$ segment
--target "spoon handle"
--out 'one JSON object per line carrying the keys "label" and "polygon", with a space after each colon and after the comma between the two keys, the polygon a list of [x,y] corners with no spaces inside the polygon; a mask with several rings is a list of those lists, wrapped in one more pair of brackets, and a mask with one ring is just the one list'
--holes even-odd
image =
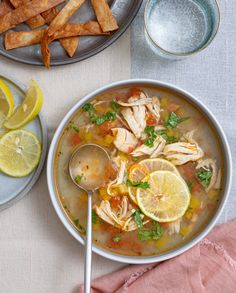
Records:
{"label": "spoon handle", "polygon": [[85,288],[84,292],[86,293],[90,293],[91,283],[91,271],[92,251],[92,193],[90,190],[88,193],[88,199],[87,216],[86,235],[86,246],[85,261],[84,280],[84,284]]}

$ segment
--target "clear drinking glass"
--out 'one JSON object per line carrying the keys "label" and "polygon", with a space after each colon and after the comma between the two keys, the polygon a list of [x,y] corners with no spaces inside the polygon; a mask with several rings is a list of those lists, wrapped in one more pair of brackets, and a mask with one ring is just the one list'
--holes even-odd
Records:
{"label": "clear drinking glass", "polygon": [[220,15],[219,6],[216,0],[148,0],[146,5],[144,18],[145,26],[145,36],[148,43],[154,52],[162,57],[175,60],[185,58],[201,51],[207,47],[213,40],[218,30],[220,21]]}

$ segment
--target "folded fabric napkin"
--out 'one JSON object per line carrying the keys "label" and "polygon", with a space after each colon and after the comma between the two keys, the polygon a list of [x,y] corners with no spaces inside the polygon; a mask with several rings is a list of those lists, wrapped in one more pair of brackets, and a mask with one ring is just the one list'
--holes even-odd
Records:
{"label": "folded fabric napkin", "polygon": [[[236,292],[236,221],[232,221],[216,227],[205,239],[188,251],[172,259],[159,263],[144,265],[131,265],[121,270],[117,271],[96,279],[92,283],[91,293],[109,293],[113,292],[118,293],[151,293],[155,292],[162,293],[182,293],[194,292],[199,293],[203,292],[212,293],[228,293]],[[83,293],[83,286],[81,286],[78,291]]]}

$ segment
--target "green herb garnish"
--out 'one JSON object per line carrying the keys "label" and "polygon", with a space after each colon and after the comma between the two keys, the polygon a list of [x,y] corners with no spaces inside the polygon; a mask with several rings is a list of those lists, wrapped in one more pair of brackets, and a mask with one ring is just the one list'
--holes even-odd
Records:
{"label": "green herb garnish", "polygon": [[165,139],[167,144],[170,144],[178,141],[178,138],[174,136],[169,136],[166,131],[167,130],[160,130],[156,132],[158,133],[157,134],[161,136]]}
{"label": "green herb garnish", "polygon": [[79,133],[79,127],[74,124],[71,124],[70,128],[71,126],[71,130],[72,128],[75,132]]}
{"label": "green herb garnish", "polygon": [[204,188],[208,187],[209,184],[211,180],[212,176],[212,171],[209,170],[209,171],[203,169],[196,173],[198,179],[203,187],[206,187]]}
{"label": "green herb garnish", "polygon": [[83,110],[88,111],[95,110],[92,104],[91,103],[87,103],[83,105],[82,108]]}
{"label": "green herb garnish", "polygon": [[195,182],[193,181],[187,181],[187,184],[190,191],[191,192],[195,185]]}
{"label": "green herb garnish", "polygon": [[119,242],[121,240],[121,236],[118,235],[112,238],[113,242]]}
{"label": "green herb garnish", "polygon": [[116,117],[116,113],[114,112],[108,111],[107,113],[102,116],[103,117],[104,117],[106,121],[115,121]]}
{"label": "green herb garnish", "polygon": [[182,118],[178,117],[176,113],[175,112],[171,112],[170,116],[165,119],[165,126],[168,128],[174,128],[179,124],[189,119],[189,117],[184,117]]}
{"label": "green herb garnish", "polygon": [[97,223],[97,215],[95,211],[93,209],[92,212],[92,223],[95,224]]}
{"label": "green herb garnish", "polygon": [[80,220],[76,219],[73,221],[76,226],[80,225],[79,224],[79,221]]}
{"label": "green herb garnish", "polygon": [[148,182],[141,182],[143,181],[137,182],[133,182],[128,179],[127,180],[126,182],[127,186],[137,187],[136,188],[148,189],[150,186]]}
{"label": "green herb garnish", "polygon": [[85,230],[81,225],[80,226],[79,219],[74,219],[73,221],[76,227],[78,227],[81,231],[82,232],[83,232],[84,234]]}
{"label": "green herb garnish", "polygon": [[85,174],[80,174],[82,175],[78,175],[74,178],[76,183],[79,184],[80,184],[81,181],[84,175]]}
{"label": "green herb garnish", "polygon": [[141,216],[141,211],[140,209],[136,209],[134,215],[133,213],[134,220],[138,227],[138,228],[142,228],[143,226],[143,224]]}
{"label": "green herb garnish", "polygon": [[161,238],[164,232],[163,228],[162,228],[158,222],[153,221],[153,226],[154,226],[152,230],[144,229],[138,231],[138,235],[139,239],[143,241],[148,240],[157,240]]}
{"label": "green herb garnish", "polygon": [[154,126],[147,126],[144,131],[147,135],[148,134],[149,137],[144,141],[144,144],[149,147],[153,147],[154,146],[154,142],[158,135],[157,130],[156,132]]}
{"label": "green herb garnish", "polygon": [[98,126],[102,124],[106,121],[114,121],[116,118],[116,113],[114,112],[110,112],[110,111],[106,113],[100,117],[95,114],[92,117],[91,123],[92,122],[98,125]]}
{"label": "green herb garnish", "polygon": [[116,112],[120,109],[120,105],[115,101],[114,100],[110,102],[111,108]]}
{"label": "green herb garnish", "polygon": [[81,108],[84,110],[88,112],[89,114],[89,118],[92,123],[94,123],[99,126],[100,125],[101,125],[106,121],[114,121],[116,118],[116,112],[109,111],[100,117],[95,113],[95,109],[91,103],[87,103]]}

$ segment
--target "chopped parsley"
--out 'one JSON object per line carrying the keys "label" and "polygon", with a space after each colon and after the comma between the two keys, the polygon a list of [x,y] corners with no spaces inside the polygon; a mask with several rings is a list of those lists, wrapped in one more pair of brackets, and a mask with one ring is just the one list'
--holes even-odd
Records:
{"label": "chopped parsley", "polygon": [[153,221],[153,229],[149,230],[150,229],[143,229],[138,231],[138,238],[143,241],[148,240],[157,240],[161,238],[164,232],[163,228],[162,228],[158,222]]}
{"label": "chopped parsley", "polygon": [[95,224],[97,223],[97,215],[95,211],[93,209],[92,212],[92,223]]}
{"label": "chopped parsley", "polygon": [[75,218],[74,223],[77,227],[79,225],[79,221],[80,220],[76,219]]}
{"label": "chopped parsley", "polygon": [[144,144],[149,147],[153,147],[154,146],[154,142],[158,135],[158,134],[157,130],[156,132],[154,126],[147,126],[144,131],[147,135],[148,134],[149,137],[144,141]]}
{"label": "chopped parsley", "polygon": [[196,173],[198,174],[196,174],[198,179],[203,187],[206,187],[204,188],[208,187],[209,184],[211,180],[212,176],[212,171],[209,170],[209,171],[202,169],[201,170]]}
{"label": "chopped parsley", "polygon": [[87,103],[83,105],[82,108],[83,110],[88,111],[92,111],[93,110],[94,111],[95,110],[92,104],[91,103]]}
{"label": "chopped parsley", "polygon": [[77,184],[80,184],[81,181],[84,175],[85,174],[80,174],[82,175],[77,175],[74,179]]}
{"label": "chopped parsley", "polygon": [[91,103],[87,103],[81,108],[84,110],[88,112],[89,114],[89,118],[92,123],[94,123],[99,126],[100,125],[101,125],[106,121],[114,121],[116,118],[116,112],[110,111],[106,112],[104,115],[100,116],[97,115],[95,109]]}
{"label": "chopped parsley", "polygon": [[120,105],[115,101],[114,100],[110,102],[111,108],[116,112],[120,109]]}
{"label": "chopped parsley", "polygon": [[142,228],[143,226],[143,224],[141,216],[141,211],[140,209],[136,209],[134,215],[133,213],[134,220],[138,227],[138,228]]}
{"label": "chopped parsley", "polygon": [[154,142],[158,135],[162,136],[165,140],[166,140],[167,144],[173,143],[178,141],[177,137],[173,136],[169,136],[166,131],[167,130],[162,130],[156,131],[154,127],[155,126],[147,126],[144,131],[149,136],[144,142],[145,145],[151,147],[155,146],[154,145]]}
{"label": "chopped parsley", "polygon": [[70,128],[74,130],[75,132],[79,133],[79,127],[74,124],[71,124]]}
{"label": "chopped parsley", "polygon": [[127,180],[126,182],[127,186],[139,188],[146,189],[150,188],[150,186],[148,182],[143,182],[141,181],[137,182],[133,182],[128,179]]}
{"label": "chopped parsley", "polygon": [[159,130],[161,131],[157,131],[158,135],[160,135],[165,139],[167,144],[169,144],[174,143],[178,141],[178,138],[174,136],[171,136],[167,134],[166,130]]}
{"label": "chopped parsley", "polygon": [[176,113],[175,112],[171,112],[170,116],[165,119],[165,126],[168,128],[173,128],[177,127],[177,125],[189,119],[189,117],[184,117],[182,118],[178,117]]}
{"label": "chopped parsley", "polygon": [[79,220],[80,219],[74,219],[73,221],[76,227],[77,227],[82,231],[80,232],[85,232],[85,229],[80,225]]}
{"label": "chopped parsley", "polygon": [[121,240],[121,236],[118,235],[112,238],[113,242],[119,242]]}

